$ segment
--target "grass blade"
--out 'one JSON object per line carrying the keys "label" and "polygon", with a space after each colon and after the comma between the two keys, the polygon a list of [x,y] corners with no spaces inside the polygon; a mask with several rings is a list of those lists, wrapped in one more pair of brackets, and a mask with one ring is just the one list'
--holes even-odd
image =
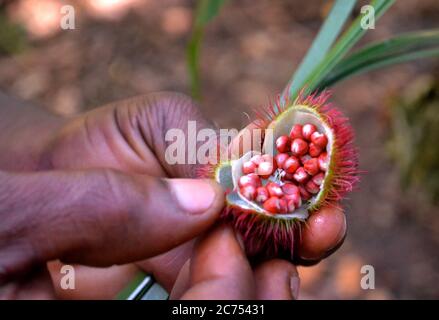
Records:
{"label": "grass blade", "polygon": [[198,3],[195,15],[194,24],[192,34],[187,47],[186,57],[188,70],[189,72],[191,88],[191,93],[194,98],[199,99],[201,95],[200,90],[199,67],[199,60],[201,45],[203,37],[205,26],[219,13],[221,8],[226,1],[227,0],[199,0]]}
{"label": "grass blade", "polygon": [[[305,93],[309,93],[318,89],[322,89],[321,85],[322,81],[344,57],[350,50],[362,37],[367,31],[367,29],[363,29],[361,25],[363,16],[359,16],[337,42],[324,59],[311,73],[305,82],[306,89]],[[375,10],[375,20],[377,20],[394,4],[395,0],[372,0],[370,4]],[[293,101],[297,96],[298,90],[289,90],[289,96]]]}
{"label": "grass blade", "polygon": [[290,85],[288,86],[293,93],[299,90],[303,87],[304,83],[312,71],[323,59],[337,38],[350,15],[357,1],[337,0],[333,6],[328,16],[319,31],[310,48],[293,76],[290,81]]}
{"label": "grass blade", "polygon": [[393,64],[410,61],[415,59],[432,57],[436,56],[439,49],[439,29],[434,30],[415,32],[400,35],[385,41],[373,44],[361,49],[340,61],[330,74],[320,83],[320,88],[328,87],[353,75],[362,73]]}
{"label": "grass blade", "polygon": [[216,17],[224,3],[227,1],[225,0],[199,0],[196,12],[195,23],[195,27],[203,27],[209,23],[212,19]]}

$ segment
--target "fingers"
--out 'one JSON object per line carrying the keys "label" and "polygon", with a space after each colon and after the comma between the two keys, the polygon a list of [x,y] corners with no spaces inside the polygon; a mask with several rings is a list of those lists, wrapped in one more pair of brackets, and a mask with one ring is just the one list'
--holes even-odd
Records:
{"label": "fingers", "polygon": [[165,180],[144,176],[129,176],[116,171],[100,170],[79,172],[53,172],[28,174],[0,174],[0,258],[0,274],[6,275],[26,270],[33,264],[60,258],[66,262],[80,263],[95,266],[105,266],[141,260],[164,252],[193,238],[211,226],[217,218],[224,202],[223,192],[217,184],[208,180],[191,180],[183,179]]}
{"label": "fingers", "polygon": [[333,206],[334,207],[326,207],[317,212],[312,214],[308,219],[306,225],[302,228],[301,241],[299,249],[299,256],[303,263],[307,264],[316,262],[326,257],[338,248],[344,239],[346,232],[346,218],[341,208]]}
{"label": "fingers", "polygon": [[186,262],[181,269],[175,282],[174,285],[169,292],[170,292],[170,299],[173,300],[180,299],[183,295],[190,287],[190,264],[191,260],[190,259],[186,261]]}
{"label": "fingers", "polygon": [[[197,152],[200,146],[209,143],[213,144],[217,142],[214,126],[204,118],[195,102],[188,97],[182,94],[164,92],[134,97],[93,110],[71,121],[61,129],[48,157],[52,167],[78,169],[102,167],[157,176],[182,177],[191,178],[196,177],[200,165],[204,165],[197,159]],[[166,153],[170,145],[178,147],[179,152],[175,155]],[[81,158],[78,162],[77,151],[81,149]],[[204,135],[198,135],[203,128]]]}
{"label": "fingers", "polygon": [[136,263],[141,269],[148,273],[153,274],[154,278],[169,292],[171,291],[177,278],[179,275],[181,269],[190,258],[192,256],[193,248],[195,240],[191,240],[167,252],[155,257]]}
{"label": "fingers", "polygon": [[254,272],[255,276],[257,297],[258,300],[290,300],[298,298],[300,283],[299,275],[295,266],[286,260],[275,259],[263,263],[257,267]]}
{"label": "fingers", "polygon": [[[142,123],[142,128],[146,142],[153,151],[163,168],[170,177],[183,177],[192,178],[199,176],[199,169],[213,159],[217,160],[217,147],[218,140],[217,129],[214,124],[209,121],[203,116],[197,103],[187,96],[182,94],[165,92],[149,95],[147,98],[147,108],[144,113],[144,117]],[[168,147],[172,144],[185,152],[183,159],[178,159],[167,152]],[[201,146],[213,146],[213,152],[208,154],[201,153]]]}
{"label": "fingers", "polygon": [[244,252],[233,230],[229,227],[221,226],[206,235],[198,244],[190,264],[190,289],[181,297],[184,299],[255,299],[255,288],[253,274]]}

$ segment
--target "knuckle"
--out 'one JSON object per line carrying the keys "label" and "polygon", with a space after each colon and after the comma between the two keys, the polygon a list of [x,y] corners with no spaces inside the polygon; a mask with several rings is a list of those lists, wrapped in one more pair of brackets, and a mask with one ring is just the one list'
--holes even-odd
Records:
{"label": "knuckle", "polygon": [[41,261],[41,257],[31,236],[35,224],[30,217],[26,202],[21,201],[17,201],[17,194],[25,195],[31,193],[31,190],[27,190],[27,186],[17,182],[13,175],[0,171],[0,272],[0,282],[5,278],[12,274],[20,272]]}
{"label": "knuckle", "polygon": [[171,128],[186,128],[188,120],[204,121],[195,102],[189,97],[181,93],[161,92],[150,94],[137,96],[117,103],[110,106],[112,112],[114,124],[129,146],[133,136],[141,136],[147,146],[154,146],[160,143],[168,130]]}
{"label": "knuckle", "polygon": [[[143,119],[147,118],[151,121],[147,122],[154,128],[157,129],[161,133],[171,128],[186,128],[188,119],[189,120],[205,121],[200,112],[199,106],[188,96],[181,93],[159,92],[143,98],[148,102],[143,105]],[[144,108],[146,104],[148,108]]]}
{"label": "knuckle", "polygon": [[141,212],[142,204],[141,198],[138,193],[133,179],[129,176],[122,173],[109,169],[103,171],[104,185],[103,191],[107,200],[107,204],[104,204],[105,209],[102,215],[101,219],[105,220],[106,225],[108,226],[107,231],[108,236],[112,236],[114,231],[125,233],[139,221]]}
{"label": "knuckle", "polygon": [[102,205],[106,209],[103,215],[105,219],[115,220],[116,222],[122,220],[126,222],[129,216],[128,214],[130,210],[129,201],[127,201],[129,192],[131,188],[129,178],[123,174],[110,169],[104,169],[102,175],[104,181],[102,191],[100,191],[104,193],[103,198],[106,203]]}

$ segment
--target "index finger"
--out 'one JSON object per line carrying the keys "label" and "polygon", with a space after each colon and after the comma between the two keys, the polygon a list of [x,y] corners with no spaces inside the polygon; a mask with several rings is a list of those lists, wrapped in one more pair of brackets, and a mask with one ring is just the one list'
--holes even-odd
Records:
{"label": "index finger", "polygon": [[252,270],[241,245],[234,232],[230,227],[220,226],[205,236],[197,245],[190,265],[190,288],[182,297],[182,299],[244,299],[255,299],[255,285]]}

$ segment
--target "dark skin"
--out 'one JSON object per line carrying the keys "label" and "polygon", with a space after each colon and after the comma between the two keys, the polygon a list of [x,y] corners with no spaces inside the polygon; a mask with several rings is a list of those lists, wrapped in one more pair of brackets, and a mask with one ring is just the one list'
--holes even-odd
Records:
{"label": "dark skin", "polygon": [[[71,118],[61,118],[0,94],[0,214],[0,286],[0,298],[111,298],[126,285],[139,268],[152,273],[171,294],[172,298],[195,299],[207,298],[234,299],[290,299],[298,297],[298,278],[295,266],[288,261],[276,259],[251,266],[242,248],[240,237],[230,228],[216,223],[224,203],[223,191],[214,181],[195,179],[195,165],[168,165],[164,158],[166,144],[164,137],[167,129],[180,128],[186,131],[188,120],[197,120],[197,129],[213,127],[204,118],[193,101],[181,94],[157,93],[114,103]],[[314,263],[327,256],[341,244],[346,232],[345,217],[340,208],[324,208],[312,216],[303,230],[299,252],[302,262]],[[59,260],[76,266],[76,290],[60,290]]]}

